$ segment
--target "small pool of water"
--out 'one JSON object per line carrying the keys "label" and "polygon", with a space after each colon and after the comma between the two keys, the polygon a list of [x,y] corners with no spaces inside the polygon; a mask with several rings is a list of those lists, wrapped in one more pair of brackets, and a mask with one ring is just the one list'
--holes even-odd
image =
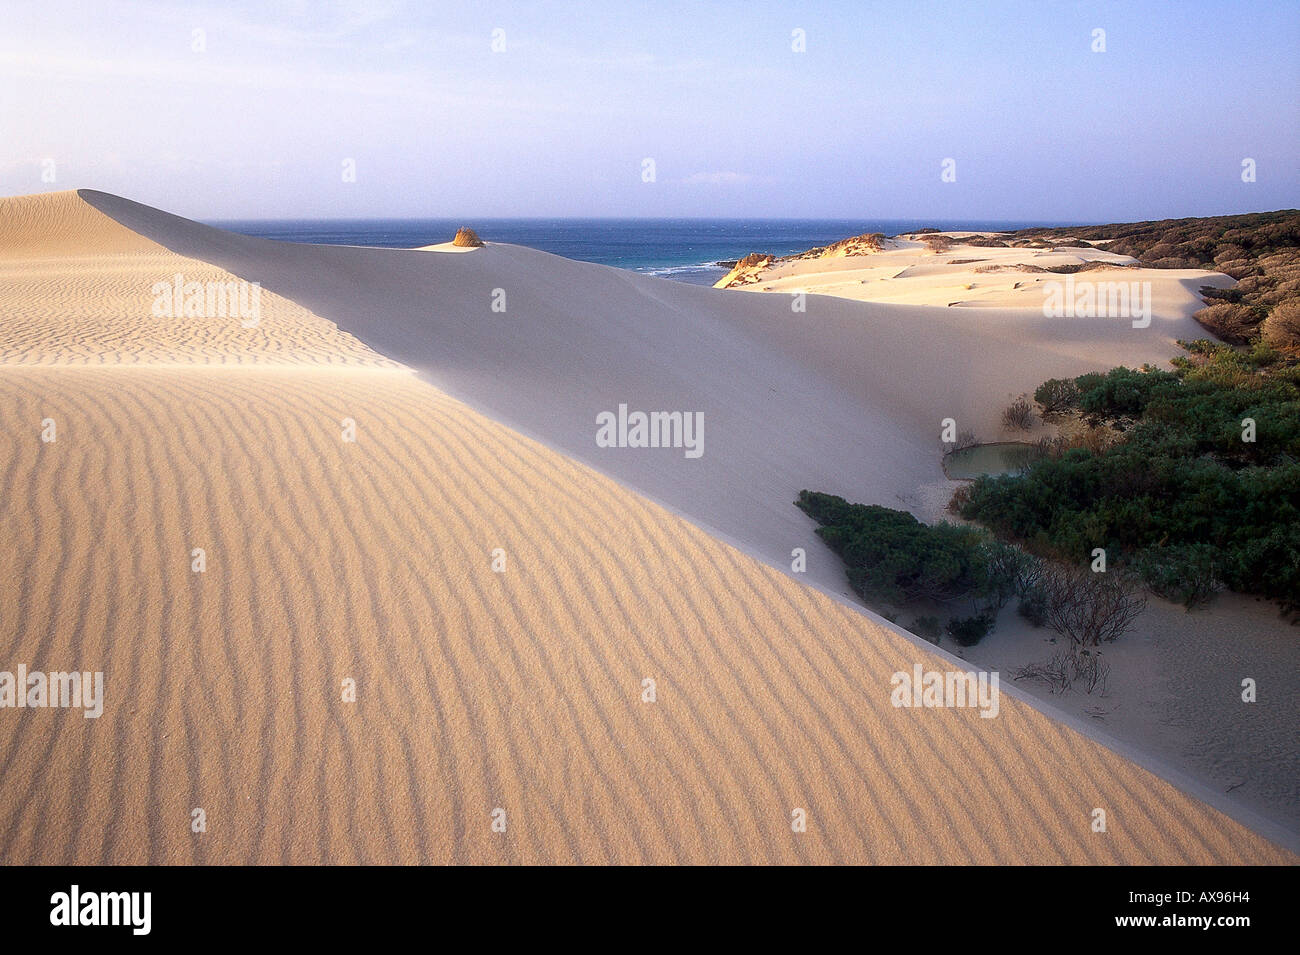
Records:
{"label": "small pool of water", "polygon": [[1002,442],[976,445],[946,455],[943,462],[945,472],[950,479],[961,479],[972,480],[982,475],[994,476],[1017,473],[1032,461],[1036,452],[1036,446],[1021,442]]}

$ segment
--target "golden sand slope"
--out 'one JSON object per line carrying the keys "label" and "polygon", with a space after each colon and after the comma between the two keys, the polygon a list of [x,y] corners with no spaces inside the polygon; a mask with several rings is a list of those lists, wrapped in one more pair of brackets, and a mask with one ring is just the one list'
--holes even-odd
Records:
{"label": "golden sand slope", "polygon": [[165,252],[161,245],[134,232],[79,199],[74,191],[62,191],[0,199],[0,258],[64,258],[95,255],[121,255],[139,252]]}
{"label": "golden sand slope", "polygon": [[127,229],[79,199],[74,191],[0,200],[0,312],[4,326],[0,341],[0,365],[182,364],[299,364],[398,367],[392,362],[308,310],[259,288],[255,295],[246,282],[242,299],[227,299],[231,304],[256,302],[267,320],[241,319],[231,310],[228,317],[183,317],[184,295],[169,297],[175,318],[155,315],[159,283],[175,290],[178,275],[182,285],[240,283],[236,276],[205,262],[176,255]]}
{"label": "golden sand slope", "polygon": [[[108,706],[98,721],[63,711],[5,711],[0,718],[0,857],[9,862],[585,861],[1162,862],[1288,861],[1284,853],[1120,757],[1005,696],[996,720],[969,710],[904,710],[889,706],[889,674],[918,662],[946,668],[897,634],[760,564],[607,481],[397,372],[69,370],[0,373],[0,407],[5,408],[3,551],[8,659],[37,667],[103,669]],[[35,423],[47,416],[62,422],[57,443],[41,445]],[[809,832],[790,832],[792,808],[808,809]],[[1090,832],[1092,808],[1108,809],[1109,832]],[[206,548],[207,573],[190,572],[190,549]],[[190,833],[192,808],[207,810],[208,832]],[[341,418],[358,420],[358,442],[340,440]],[[658,702],[641,702],[643,677],[658,681]],[[357,680],[357,703],[340,702],[343,678]],[[507,809],[507,833],[490,831],[493,808]],[[506,573],[491,571],[493,548],[506,550]]]}
{"label": "golden sand slope", "polygon": [[[3,667],[104,670],[107,705],[98,721],[63,710],[0,710],[0,858],[3,862],[1292,862],[1294,857],[1121,757],[1005,695],[995,720],[971,710],[894,710],[888,680],[895,670],[949,665],[893,631],[729,547],[606,478],[484,417],[398,369],[214,366],[182,367],[0,367],[0,642]],[[113,307],[91,283],[56,307],[66,322],[106,323]],[[1091,832],[1093,807],[1107,809],[1108,832]],[[808,832],[791,832],[793,808],[808,810]],[[56,443],[39,441],[44,418],[59,423]],[[190,571],[193,547],[206,549],[207,572]],[[356,419],[356,443],[341,440],[341,419]],[[191,832],[192,809],[206,810],[207,832]],[[357,702],[341,701],[343,679],[357,680]],[[505,809],[507,832],[492,832],[490,812]],[[644,678],[657,681],[657,702],[642,702]],[[505,550],[505,573],[491,570],[493,549]],[[272,298],[266,321],[291,307]]]}
{"label": "golden sand slope", "polygon": [[[238,317],[188,318],[154,317],[152,310],[156,282],[175,287],[175,276],[182,276],[183,283],[238,283],[236,276],[214,266],[163,251],[56,259],[0,261],[0,315],[4,316],[5,330],[0,342],[0,362],[6,365],[117,365],[121,364],[298,365],[398,366],[303,307],[258,290],[259,310],[268,318],[247,326]],[[93,313],[81,306],[89,299],[97,304]]]}

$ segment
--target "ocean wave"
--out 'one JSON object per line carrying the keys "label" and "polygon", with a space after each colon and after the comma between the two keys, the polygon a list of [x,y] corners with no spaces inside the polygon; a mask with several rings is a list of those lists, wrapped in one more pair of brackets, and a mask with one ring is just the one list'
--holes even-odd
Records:
{"label": "ocean wave", "polygon": [[725,270],[726,266],[720,261],[701,262],[684,265],[666,266],[639,266],[632,269],[643,275],[660,276],[720,269]]}

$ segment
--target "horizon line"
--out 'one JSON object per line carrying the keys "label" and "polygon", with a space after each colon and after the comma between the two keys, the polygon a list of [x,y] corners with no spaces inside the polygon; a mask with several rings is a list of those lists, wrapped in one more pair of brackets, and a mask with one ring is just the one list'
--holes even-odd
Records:
{"label": "horizon line", "polygon": [[193,220],[207,224],[265,222],[419,222],[444,220],[570,222],[766,222],[910,222],[1010,224],[1032,223],[1029,227],[1040,225],[1091,227],[1151,222],[1222,218],[1247,215],[1261,215],[1300,211],[1296,209],[1265,209],[1203,215],[1188,215],[1108,220],[1066,220],[1047,217],[1028,217],[997,218],[973,216],[948,218],[919,216],[743,216],[721,215],[717,216],[571,215],[498,215],[484,216],[457,214],[446,214],[415,216],[298,216],[201,218]]}

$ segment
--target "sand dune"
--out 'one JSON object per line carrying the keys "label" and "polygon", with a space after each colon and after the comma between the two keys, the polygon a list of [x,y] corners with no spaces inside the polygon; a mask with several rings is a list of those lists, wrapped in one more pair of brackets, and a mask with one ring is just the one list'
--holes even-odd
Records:
{"label": "sand dune", "polygon": [[[128,230],[78,199],[73,192],[5,200],[0,221],[0,312],[4,317],[4,333],[0,343],[0,365],[21,365],[216,364],[229,365],[341,365],[397,368],[396,364],[300,306],[259,289],[230,289],[231,284],[247,286],[227,271],[195,259],[178,256]],[[190,286],[199,286],[206,312],[209,286],[226,304],[225,315],[184,314]],[[246,319],[237,311],[242,304],[257,304]],[[273,319],[261,322],[263,310]],[[56,252],[65,243],[66,255]]]}
{"label": "sand dune", "polygon": [[[834,478],[878,496],[931,476],[936,409],[985,400],[987,387],[960,377],[972,346],[1011,362],[1014,331],[936,324],[915,353],[936,363],[935,396],[902,387],[917,370],[890,367],[907,351],[881,315],[858,303],[818,300],[815,318],[793,315],[779,298],[696,290],[491,243],[469,255],[284,246],[231,236],[95,193],[87,198],[171,253],[93,235],[101,256],[137,256],[106,280],[108,264],[69,255],[60,298],[34,299],[50,287],[49,242],[8,238],[0,257],[8,282],[32,282],[6,302],[0,337],[0,564],[5,662],[105,671],[107,706],[97,721],[59,710],[0,710],[0,861],[17,862],[1251,862],[1295,864],[1296,856],[1006,691],[994,720],[973,709],[894,709],[888,700],[894,671],[953,666],[892,628],[702,531],[698,523],[782,549],[813,539],[797,519],[767,527],[798,488]],[[164,332],[124,301],[195,260],[265,286],[260,343],[205,319]],[[594,453],[594,414],[618,402],[706,411],[708,451],[696,462],[675,451]],[[1068,369],[1121,352],[1160,352],[1179,323],[1169,319],[1151,336],[1060,343],[1026,325],[1023,358]],[[378,356],[395,359],[548,442],[528,438]],[[625,486],[639,486],[693,517],[683,520]],[[808,810],[807,833],[791,832],[792,809]],[[38,439],[44,418],[60,424],[56,443]],[[207,571],[191,572],[191,548],[206,549]],[[191,832],[193,808],[207,810],[207,832]],[[493,289],[506,288],[508,311],[491,312]],[[343,679],[357,680],[357,702],[340,701]],[[1093,808],[1107,810],[1107,832],[1092,832]],[[343,418],[356,419],[357,441],[342,441]],[[506,832],[491,831],[494,808],[506,810]],[[657,701],[642,702],[644,678],[656,680]],[[492,571],[493,549],[505,551],[505,573]],[[574,458],[596,459],[613,480]]]}
{"label": "sand dune", "polygon": [[67,191],[5,198],[1,200],[3,213],[0,217],[0,253],[7,259],[35,259],[53,257],[62,260],[84,256],[117,256],[135,253],[155,253],[164,251],[162,246],[125,227]]}
{"label": "sand dune", "polygon": [[[1001,314],[985,320],[1018,322],[1041,316],[1049,283],[1082,282],[1149,283],[1151,311],[1165,318],[1188,317],[1204,305],[1197,291],[1203,286],[1230,287],[1235,282],[1224,274],[1195,269],[1177,270],[1137,268],[1135,259],[1093,248],[1072,248],[1065,244],[1049,249],[986,247],[961,245],[961,238],[989,233],[942,233],[955,239],[950,250],[931,252],[920,240],[895,239],[879,252],[842,257],[794,258],[748,270],[740,277],[727,276],[738,290],[791,294],[798,291],[865,302],[1000,310]],[[1105,268],[1072,275],[1044,270],[1100,262]],[[1123,321],[1110,319],[1110,338]],[[1054,319],[1057,332],[1066,319]],[[1195,338],[1196,325],[1184,326]]]}
{"label": "sand dune", "polygon": [[[82,191],[100,210],[179,254],[209,260],[330,320],[378,352],[417,370],[441,390],[605,473],[779,566],[789,567],[793,547],[809,553],[808,580],[843,591],[843,570],[792,503],[800,488],[817,488],[860,501],[919,509],[952,494],[941,467],[940,428],[948,416],[986,441],[1003,436],[1000,414],[1012,398],[1046,379],[1147,361],[1160,362],[1177,353],[1176,338],[1196,337],[1200,327],[1182,310],[1158,311],[1147,329],[1116,318],[1053,319],[1027,309],[897,309],[813,294],[798,313],[787,295],[750,296],[674,283],[509,245],[493,244],[465,255],[289,244],[232,235],[107,194]],[[631,409],[700,412],[705,419],[705,453],[687,460],[680,451],[596,447],[596,418],[624,403]]]}
{"label": "sand dune", "polygon": [[[249,371],[236,386],[227,375],[174,370],[5,370],[2,405],[21,421],[50,414],[68,423],[55,447],[7,437],[5,534],[4,579],[17,582],[18,631],[5,634],[13,658],[103,668],[110,705],[97,722],[53,711],[6,713],[0,856],[10,862],[637,861],[1095,862],[1284,860],[1278,850],[1105,749],[1008,698],[997,720],[966,710],[909,712],[888,706],[888,675],[915,662],[943,666],[894,633],[763,566],[627,492],[398,373]],[[340,442],[336,421],[356,413],[362,430],[355,446]],[[1093,806],[1108,807],[1110,832],[1096,836],[1087,827]],[[209,554],[206,574],[190,573],[189,549],[201,543]],[[809,809],[809,833],[790,833],[791,808]],[[341,678],[358,680],[357,704],[339,702]],[[189,832],[190,810],[207,809],[208,833]],[[507,809],[507,834],[492,833],[489,812]],[[658,702],[640,702],[644,677],[658,681]],[[506,549],[506,573],[490,571],[490,550]]]}

